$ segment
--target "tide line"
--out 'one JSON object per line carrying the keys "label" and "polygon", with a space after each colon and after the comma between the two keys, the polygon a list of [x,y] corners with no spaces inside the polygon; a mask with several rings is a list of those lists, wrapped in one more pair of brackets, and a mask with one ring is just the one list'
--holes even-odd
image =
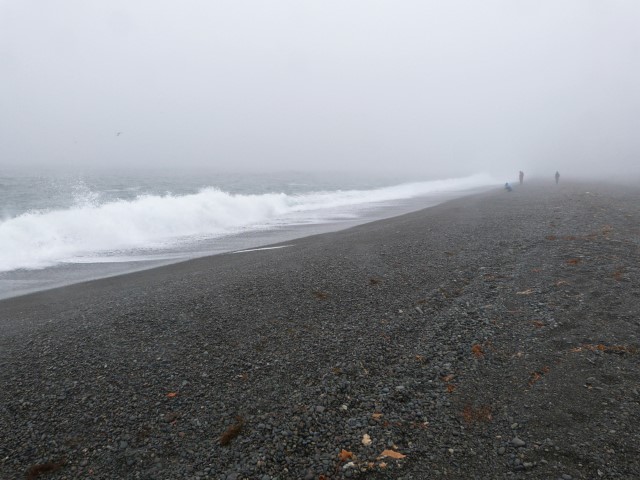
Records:
{"label": "tide line", "polygon": [[280,246],[266,247],[250,249],[242,250],[231,252],[232,254],[251,252],[255,251],[268,250],[277,249],[289,247],[294,246],[293,244],[289,245],[284,245]]}

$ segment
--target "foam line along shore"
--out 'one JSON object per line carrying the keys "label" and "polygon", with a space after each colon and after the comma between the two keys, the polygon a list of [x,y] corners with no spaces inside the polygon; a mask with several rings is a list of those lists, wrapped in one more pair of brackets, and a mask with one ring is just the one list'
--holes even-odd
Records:
{"label": "foam line along shore", "polygon": [[[449,198],[492,187],[496,183],[487,174],[468,177],[380,186],[367,189],[338,189],[345,184],[334,181],[331,190],[316,190],[327,183],[318,181],[295,186],[261,177],[247,180],[241,185],[228,179],[225,184],[229,191],[210,186],[202,188],[172,179],[156,179],[147,192],[138,190],[144,179],[137,177],[118,178],[118,182],[100,177],[88,185],[73,178],[64,185],[75,185],[80,194],[72,198],[31,198],[26,191],[33,181],[28,178],[6,194],[6,201],[19,210],[19,203],[32,206],[44,202],[40,208],[32,208],[0,221],[0,298],[143,269],[196,257],[256,246],[325,231],[335,230],[435,204]],[[178,189],[179,193],[157,193],[160,185],[167,189],[167,184]],[[256,193],[267,188],[267,193]]]}

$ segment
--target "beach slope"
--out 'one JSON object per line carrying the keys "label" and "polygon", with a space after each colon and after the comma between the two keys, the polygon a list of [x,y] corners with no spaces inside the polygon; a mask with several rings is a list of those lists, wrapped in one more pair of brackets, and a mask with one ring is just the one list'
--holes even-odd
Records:
{"label": "beach slope", "polygon": [[0,478],[60,478],[129,479],[190,478],[194,479],[477,478],[640,478],[640,339],[640,190],[630,187],[578,184],[528,185],[461,198],[421,211],[336,232],[292,241],[282,248],[225,254],[0,301]]}

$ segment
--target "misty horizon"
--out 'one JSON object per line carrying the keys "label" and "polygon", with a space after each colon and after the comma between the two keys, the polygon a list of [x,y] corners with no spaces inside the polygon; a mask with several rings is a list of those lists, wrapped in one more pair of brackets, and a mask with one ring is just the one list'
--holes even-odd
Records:
{"label": "misty horizon", "polygon": [[146,1],[131,4],[119,1],[98,5],[76,1],[0,2],[0,166],[42,169],[141,168],[252,171],[344,171],[391,172],[435,178],[483,173],[514,178],[523,169],[528,177],[550,178],[557,169],[568,178],[640,177],[640,140],[634,130],[640,119],[640,68],[638,64],[640,4],[633,2],[604,3],[575,1],[530,4],[502,1],[476,2],[301,2],[285,1],[252,4],[236,2],[192,2],[179,6]]}

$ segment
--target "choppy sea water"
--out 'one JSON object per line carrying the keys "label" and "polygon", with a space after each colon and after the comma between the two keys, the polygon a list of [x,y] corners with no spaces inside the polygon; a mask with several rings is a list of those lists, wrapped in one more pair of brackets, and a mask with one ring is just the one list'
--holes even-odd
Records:
{"label": "choppy sea water", "polygon": [[290,172],[269,174],[223,173],[206,171],[164,172],[77,173],[9,171],[0,171],[0,299],[42,289],[143,269],[196,257],[254,247],[342,228],[430,206],[447,199],[496,186],[496,181],[487,175],[479,174],[461,178],[423,180],[412,178]]}

